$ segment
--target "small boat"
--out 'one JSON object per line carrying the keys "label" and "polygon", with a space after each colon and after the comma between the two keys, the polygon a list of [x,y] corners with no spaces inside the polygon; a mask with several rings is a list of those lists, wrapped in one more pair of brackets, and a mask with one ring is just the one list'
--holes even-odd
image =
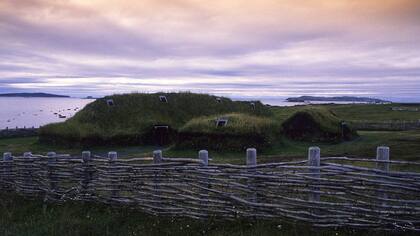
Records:
{"label": "small boat", "polygon": [[59,118],[66,118],[66,116],[64,115],[59,114]]}

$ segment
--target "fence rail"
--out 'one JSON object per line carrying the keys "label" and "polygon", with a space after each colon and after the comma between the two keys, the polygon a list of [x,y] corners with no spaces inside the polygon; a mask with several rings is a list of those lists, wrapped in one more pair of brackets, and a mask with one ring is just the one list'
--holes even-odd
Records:
{"label": "fence rail", "polygon": [[160,151],[155,151],[152,157],[125,159],[118,159],[117,152],[110,152],[107,157],[94,156],[86,150],[81,156],[60,155],[50,151],[46,156],[26,153],[22,156],[14,156],[10,153],[4,153],[0,166],[0,190],[5,191],[13,191],[26,196],[40,196],[49,201],[55,202],[70,201],[96,201],[108,204],[129,206],[151,214],[189,217],[199,219],[215,218],[227,220],[241,218],[258,218],[305,222],[320,227],[341,227],[420,231],[420,172],[408,170],[420,167],[420,162],[389,161],[389,147],[378,147],[376,159],[363,158],[331,157],[321,158],[320,149],[312,146],[308,153],[308,160],[258,164],[256,149],[248,149],[246,155],[246,165],[220,164],[209,163],[208,151],[203,150],[199,152],[198,159],[180,158],[165,158]]}

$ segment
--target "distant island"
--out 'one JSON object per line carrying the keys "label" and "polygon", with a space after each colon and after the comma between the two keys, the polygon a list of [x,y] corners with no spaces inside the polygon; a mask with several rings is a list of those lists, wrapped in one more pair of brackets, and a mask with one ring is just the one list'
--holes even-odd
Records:
{"label": "distant island", "polygon": [[25,98],[34,97],[50,97],[65,98],[69,98],[70,96],[63,95],[59,95],[46,93],[3,93],[5,94],[0,94],[0,97],[27,97]]}
{"label": "distant island", "polygon": [[372,103],[390,103],[390,101],[383,100],[374,98],[362,97],[343,96],[337,97],[327,97],[307,96],[302,96],[298,97],[293,97],[285,99],[289,102],[309,102],[313,101],[320,102],[353,102]]}

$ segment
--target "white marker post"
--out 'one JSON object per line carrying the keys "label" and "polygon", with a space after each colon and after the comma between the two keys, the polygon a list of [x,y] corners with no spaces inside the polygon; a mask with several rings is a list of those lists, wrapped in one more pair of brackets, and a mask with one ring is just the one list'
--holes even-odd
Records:
{"label": "white marker post", "polygon": [[[319,179],[320,177],[320,168],[319,170],[320,164],[320,148],[318,147],[310,147],[308,151],[308,164],[310,167],[314,167],[315,168],[310,168],[311,177]],[[320,201],[320,194],[316,192],[320,190],[318,186],[311,186],[310,189],[312,191],[309,195],[309,200],[312,201]],[[311,180],[311,185],[317,185],[319,184],[319,180]]]}
{"label": "white marker post", "polygon": [[11,152],[6,152],[4,153],[3,154],[4,168],[4,176],[3,180],[4,184],[6,187],[6,189],[10,189],[11,190],[13,186],[12,182],[14,181],[12,177],[13,167],[13,157]]}
{"label": "white marker post", "polygon": [[[113,151],[109,151],[108,154],[109,166],[108,171],[113,171],[115,166],[117,165],[116,162],[118,158],[118,156],[117,152]],[[111,185],[113,190],[111,190],[111,198],[115,198],[118,197],[119,193],[119,181],[111,178]],[[117,189],[114,189],[115,188]]]}
{"label": "white marker post", "polygon": [[[208,176],[204,176],[204,181],[203,179],[205,189],[201,190],[201,194],[204,195],[203,199],[201,199],[205,201],[205,207],[203,208],[206,212],[204,213],[208,215],[209,208],[208,201],[209,197],[209,193],[206,189],[210,188],[210,184],[208,178]],[[198,158],[202,161],[201,165],[205,168],[208,166],[208,159],[209,159],[207,150],[200,150],[198,154]]]}
{"label": "white marker post", "polygon": [[55,152],[49,152],[47,153],[48,159],[48,165],[47,163],[48,171],[48,177],[50,181],[50,187],[49,191],[53,192],[56,191],[57,187],[57,181],[56,177],[54,173],[54,165],[56,162],[57,161]]}
{"label": "white marker post", "polygon": [[[248,173],[251,175],[255,175],[256,171],[255,167],[257,164],[257,150],[254,148],[248,148],[246,151],[246,164],[249,168],[248,169]],[[257,193],[258,191],[256,187],[256,181],[255,177],[249,177],[248,182],[248,188],[252,190],[253,192],[250,194],[249,199],[250,201],[255,202],[257,201]]]}
{"label": "white marker post", "polygon": [[[381,147],[377,147],[377,151],[376,160],[381,161],[389,161],[390,159],[390,148],[385,146],[379,146]],[[389,172],[390,164],[386,162],[377,162],[376,164],[376,168],[380,170],[385,172]],[[388,195],[384,192],[383,191],[384,189],[380,187],[379,186],[377,191],[378,191],[377,195],[379,198],[386,199],[388,198]],[[386,206],[386,202],[380,200],[380,203],[384,206]],[[386,173],[383,174],[386,175]]]}
{"label": "white marker post", "polygon": [[91,152],[89,151],[84,151],[82,152],[83,168],[83,179],[81,183],[82,186],[81,187],[84,194],[85,194],[88,192],[90,181],[91,183],[92,178],[92,174],[93,174],[90,167],[91,156]]}

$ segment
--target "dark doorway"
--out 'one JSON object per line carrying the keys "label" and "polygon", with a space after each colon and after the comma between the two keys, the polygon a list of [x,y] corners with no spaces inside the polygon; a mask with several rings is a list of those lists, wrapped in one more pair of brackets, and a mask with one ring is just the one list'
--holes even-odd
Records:
{"label": "dark doorway", "polygon": [[155,125],[154,128],[153,133],[154,141],[155,145],[160,146],[164,146],[169,144],[170,142],[170,130],[169,126],[165,125]]}

